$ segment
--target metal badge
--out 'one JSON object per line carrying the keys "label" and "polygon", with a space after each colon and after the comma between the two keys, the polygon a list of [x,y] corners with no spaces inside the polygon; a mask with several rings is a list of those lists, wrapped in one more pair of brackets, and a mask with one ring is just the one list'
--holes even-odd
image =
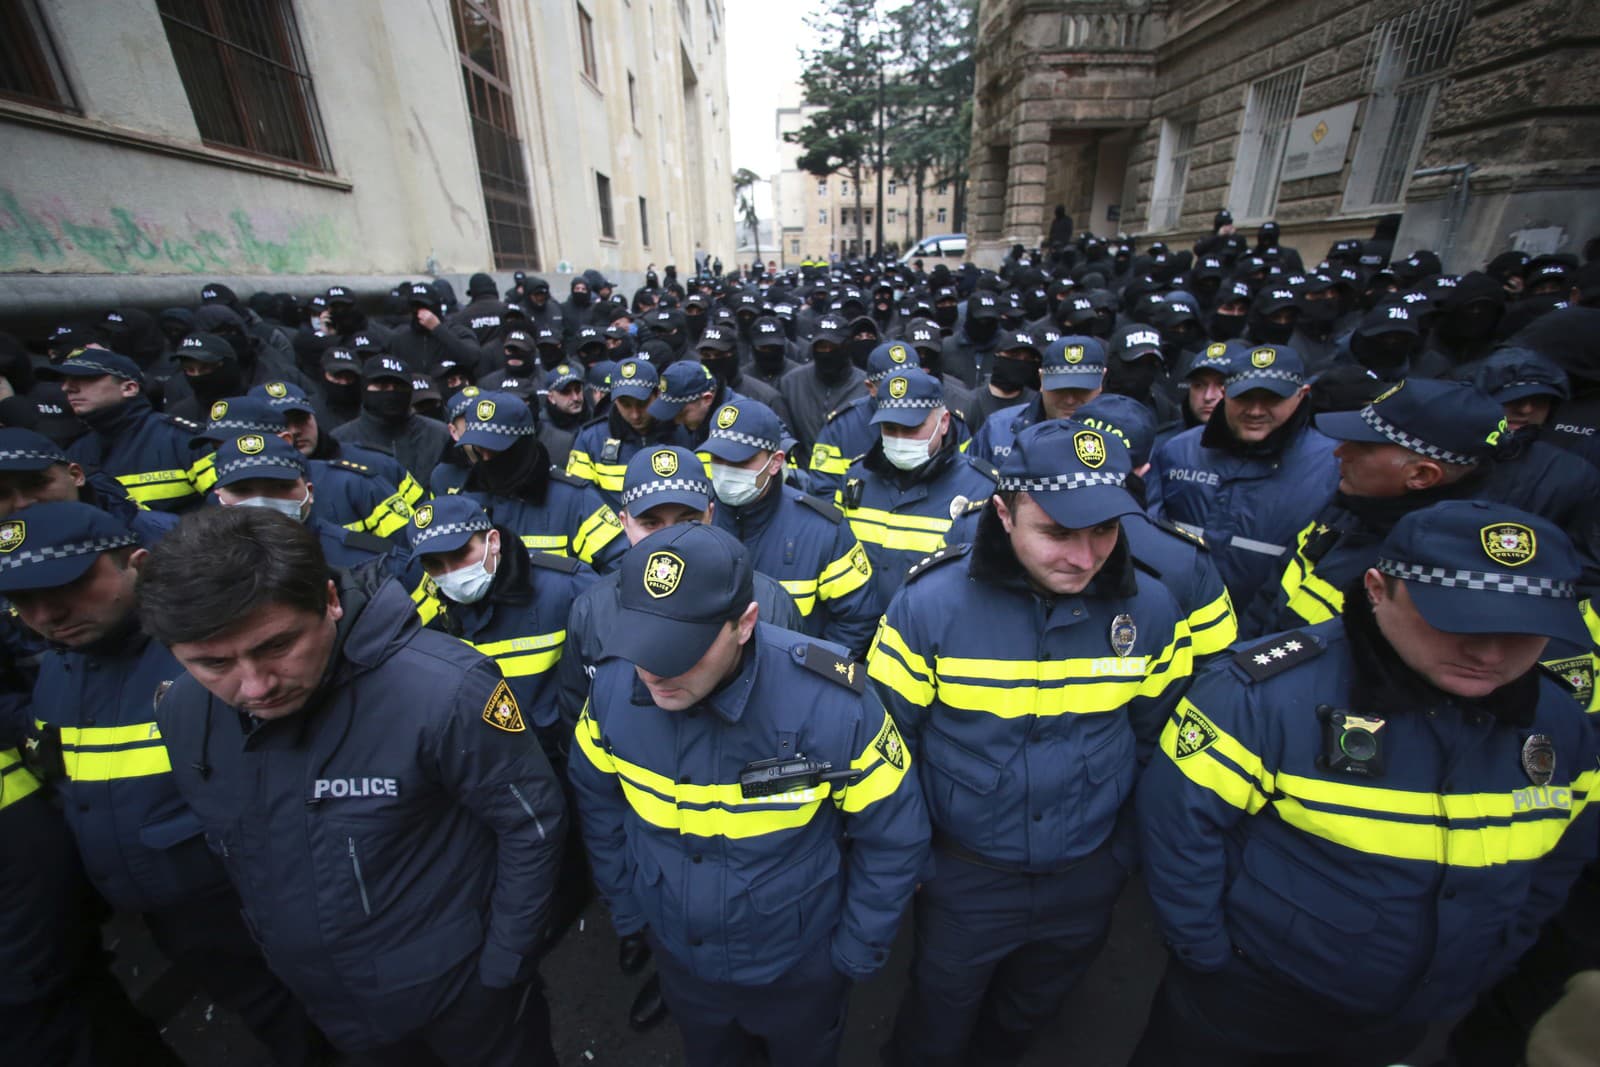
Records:
{"label": "metal badge", "polygon": [[1555,751],[1550,738],[1543,734],[1532,734],[1526,740],[1521,751],[1521,761],[1523,769],[1532,783],[1539,786],[1547,785],[1554,775],[1556,759]]}
{"label": "metal badge", "polygon": [[952,498],[949,507],[949,515],[952,520],[958,519],[965,511],[969,503],[968,498],[962,495],[957,495]]}
{"label": "metal badge", "polygon": [[1131,652],[1137,639],[1137,628],[1131,616],[1127,614],[1119,614],[1113,619],[1110,630],[1110,642],[1113,649],[1119,657],[1125,657]]}

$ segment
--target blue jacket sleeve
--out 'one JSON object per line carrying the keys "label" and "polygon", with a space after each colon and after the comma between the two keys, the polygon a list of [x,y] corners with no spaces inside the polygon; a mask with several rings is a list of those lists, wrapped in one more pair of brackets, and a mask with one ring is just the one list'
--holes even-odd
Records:
{"label": "blue jacket sleeve", "polygon": [[631,892],[631,872],[625,827],[629,810],[611,755],[606,749],[602,732],[590,708],[585,707],[578,720],[567,773],[575,794],[581,827],[595,885],[610,910],[614,928],[620,937],[635,933],[646,926],[644,915]]}

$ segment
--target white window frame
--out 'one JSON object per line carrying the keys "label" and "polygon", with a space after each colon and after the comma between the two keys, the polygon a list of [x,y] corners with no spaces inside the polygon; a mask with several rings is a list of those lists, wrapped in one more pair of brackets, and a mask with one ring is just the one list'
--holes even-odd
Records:
{"label": "white window frame", "polygon": [[1466,0],[1432,0],[1374,26],[1363,76],[1370,90],[1341,207],[1345,213],[1363,213],[1402,205],[1430,126],[1432,113],[1447,80],[1454,49],[1471,10]]}
{"label": "white window frame", "polygon": [[1275,213],[1290,128],[1298,112],[1306,65],[1300,64],[1253,82],[1248,91],[1243,125],[1236,154],[1228,201],[1237,226],[1266,221]]}
{"label": "white window frame", "polygon": [[1168,232],[1179,228],[1189,169],[1195,146],[1198,118],[1194,113],[1189,115],[1163,119],[1162,123],[1149,217],[1150,232]]}

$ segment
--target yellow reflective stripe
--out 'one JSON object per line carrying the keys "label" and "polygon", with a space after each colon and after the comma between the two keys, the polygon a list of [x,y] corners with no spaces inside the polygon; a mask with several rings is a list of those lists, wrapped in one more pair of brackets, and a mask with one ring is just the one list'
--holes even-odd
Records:
{"label": "yellow reflective stripe", "polygon": [[837,599],[848,595],[865,585],[871,579],[871,564],[862,546],[856,542],[845,555],[825,566],[817,581],[817,591],[822,600]]}
{"label": "yellow reflective stripe", "polygon": [[16,749],[0,750],[0,810],[19,801],[38,790],[40,786],[38,779],[24,766],[20,755]]}
{"label": "yellow reflective stripe", "polygon": [[175,469],[120,475],[115,477],[131,498],[138,502],[179,499],[196,493],[196,484],[190,480],[187,470]]}
{"label": "yellow reflective stripe", "polygon": [[405,472],[402,480],[398,488],[398,496],[408,507],[413,509],[428,497],[427,490],[409,472]]}
{"label": "yellow reflective stripe", "polygon": [[[59,727],[63,765],[66,777],[81,781],[105,781],[162,774],[171,771],[170,759],[162,741],[158,725],[152,722],[106,727]],[[41,721],[37,725],[42,729],[50,725]]]}
{"label": "yellow reflective stripe", "polygon": [[564,557],[569,556],[569,542],[567,537],[563,535],[522,535],[520,539],[524,546],[530,549]]}
{"label": "yellow reflective stripe", "polygon": [[610,756],[601,743],[601,735],[598,725],[590,715],[588,703],[586,699],[575,730],[576,748],[597,770],[609,774],[616,774],[616,768]]}
{"label": "yellow reflective stripe", "polygon": [[104,747],[137,743],[161,739],[158,723],[149,722],[107,727],[87,727],[57,726],[42,720],[36,720],[36,726],[42,730],[47,728],[58,729],[62,745]]}
{"label": "yellow reflective stripe", "polygon": [[808,617],[815,608],[818,586],[817,580],[798,579],[796,580],[780,580],[780,583],[791,596],[801,616]]}
{"label": "yellow reflective stripe", "polygon": [[1279,583],[1285,595],[1287,608],[1297,616],[1310,624],[1328,621],[1343,612],[1343,594],[1336,588],[1315,574],[1314,565],[1305,556],[1306,545],[1320,524],[1314,520],[1299,532],[1295,554],[1286,566]]}
{"label": "yellow reflective stripe", "polygon": [[1149,698],[1159,697],[1173,682],[1181,683],[1193,675],[1194,659],[1192,641],[1186,621],[1179,620],[1174,629],[1174,639],[1150,663],[1143,682],[1139,688],[1139,695]]}
{"label": "yellow reflective stripe", "polygon": [[574,448],[570,453],[566,470],[567,474],[590,482],[594,481],[592,460],[586,452]]}
{"label": "yellow reflective stripe", "polygon": [[215,469],[215,453],[211,452],[201,457],[189,468],[188,477],[200,493],[205,493],[211,490],[217,480]]}
{"label": "yellow reflective stripe", "polygon": [[834,799],[840,809],[849,814],[858,814],[877,802],[893,794],[900,786],[910,766],[910,754],[903,744],[899,744],[901,767],[897,768],[882,756],[877,746],[878,738],[889,732],[899,741],[898,733],[890,717],[884,712],[883,722],[874,738],[851,763],[851,769],[860,772],[861,776],[841,792],[835,793]]}
{"label": "yellow reflective stripe", "polygon": [[1600,646],[1600,613],[1596,609],[1591,598],[1584,598],[1579,604],[1580,613],[1592,641],[1596,646]]}
{"label": "yellow reflective stripe", "polygon": [[[1376,814],[1442,818],[1456,821],[1481,818],[1512,818],[1528,809],[1530,791],[1464,794],[1439,794],[1391,789],[1315,779],[1281,773],[1276,777],[1281,791],[1302,800],[1362,810]],[[1600,769],[1581,773],[1571,788],[1590,791],[1600,777]]]}
{"label": "yellow reflective stripe", "polygon": [[[1367,854],[1457,867],[1478,868],[1540,859],[1550,851],[1588,803],[1587,793],[1600,784],[1600,770],[1585,771],[1570,787],[1532,787],[1519,793],[1539,792],[1544,804],[1521,809],[1532,817],[1551,810],[1568,810],[1567,818],[1534,817],[1518,819],[1513,816],[1510,824],[1463,828],[1397,821],[1377,813],[1332,812],[1305,806],[1297,796],[1282,796],[1274,801],[1274,810],[1286,824],[1327,841]],[[1458,805],[1464,796],[1429,796],[1447,809]],[[1279,776],[1280,784],[1288,784],[1288,776]],[[1499,798],[1510,804],[1513,798],[1509,795]]]}
{"label": "yellow reflective stripe", "polygon": [[424,574],[418,585],[409,592],[420,622],[425,626],[437,616],[441,608],[437,593],[437,586],[430,577]]}
{"label": "yellow reflective stripe", "polygon": [[854,460],[845,456],[837,446],[817,441],[813,446],[809,466],[811,470],[818,471],[832,475],[843,475],[847,473]]}
{"label": "yellow reflective stripe", "polygon": [[601,490],[613,493],[620,494],[624,488],[626,464],[609,464],[594,462],[584,476]]}
{"label": "yellow reflective stripe", "polygon": [[401,499],[398,493],[379,503],[365,521],[366,528],[375,535],[387,539],[407,526],[408,520],[405,516],[395,511],[391,502]]}
{"label": "yellow reflective stripe", "polygon": [[573,540],[573,550],[575,555],[584,562],[592,564],[597,554],[623,532],[615,513],[608,505],[602,505],[581,523]]}
{"label": "yellow reflective stripe", "polygon": [[911,650],[904,638],[885,620],[881,625],[867,656],[868,676],[881,683],[911,704],[924,707],[931,705],[938,695],[934,683],[934,673],[923,656]]}
{"label": "yellow reflective stripe", "polygon": [[942,547],[944,538],[953,522],[948,518],[904,515],[878,509],[862,507],[846,511],[852,530],[860,543],[878,545],[887,550],[918,552],[930,554]]}
{"label": "yellow reflective stripe", "polygon": [[496,660],[506,678],[535,676],[551,670],[560,661],[566,630],[554,633],[534,635],[495,642],[472,645],[477,651]]}
{"label": "yellow reflective stripe", "polygon": [[[1218,736],[1212,744],[1183,758],[1177,757],[1176,750],[1180,723],[1186,713],[1200,711],[1185,697],[1180,701],[1164,727],[1159,741],[1160,750],[1195,784],[1210,791],[1231,805],[1253,815],[1263,809],[1274,788],[1274,776],[1266,770],[1260,758],[1209,719]],[[1216,754],[1226,756],[1235,766],[1231,766],[1215,758]]]}
{"label": "yellow reflective stripe", "polygon": [[1208,656],[1221,652],[1238,639],[1237,622],[1229,594],[1225,588],[1220,596],[1208,604],[1197,609],[1189,615],[1187,623],[1192,639],[1192,653],[1194,657]]}

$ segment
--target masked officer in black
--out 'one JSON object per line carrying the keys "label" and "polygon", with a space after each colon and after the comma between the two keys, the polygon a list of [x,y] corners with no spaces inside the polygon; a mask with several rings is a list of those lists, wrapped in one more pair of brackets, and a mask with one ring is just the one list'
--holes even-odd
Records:
{"label": "masked officer in black", "polygon": [[595,878],[620,935],[649,931],[664,989],[691,1067],[713,1067],[742,1062],[760,1044],[773,1067],[822,1067],[836,1062],[849,984],[881,969],[927,853],[927,816],[904,745],[859,664],[848,661],[844,649],[759,622],[750,552],[716,527],[691,522],[660,530],[629,550],[621,566],[619,616],[576,731],[570,770]]}
{"label": "masked officer in black", "polygon": [[396,583],[362,584],[329,569],[315,537],[299,523],[259,508],[205,510],[167,536],[140,571],[143,622],[187,670],[156,707],[177,787],[223,858],[254,933],[280,975],[351,1063],[376,1065],[432,1058],[448,1064],[554,1064],[547,1012],[536,970],[566,817],[560,786],[514,694],[494,662],[455,638],[420,629],[407,592]]}
{"label": "masked officer in black", "polygon": [[412,375],[403,362],[391,355],[374,354],[361,366],[362,412],[356,419],[335,429],[332,435],[342,443],[390,452],[419,485],[429,485],[432,472],[451,445],[450,435],[441,422],[415,414],[412,408]]}

